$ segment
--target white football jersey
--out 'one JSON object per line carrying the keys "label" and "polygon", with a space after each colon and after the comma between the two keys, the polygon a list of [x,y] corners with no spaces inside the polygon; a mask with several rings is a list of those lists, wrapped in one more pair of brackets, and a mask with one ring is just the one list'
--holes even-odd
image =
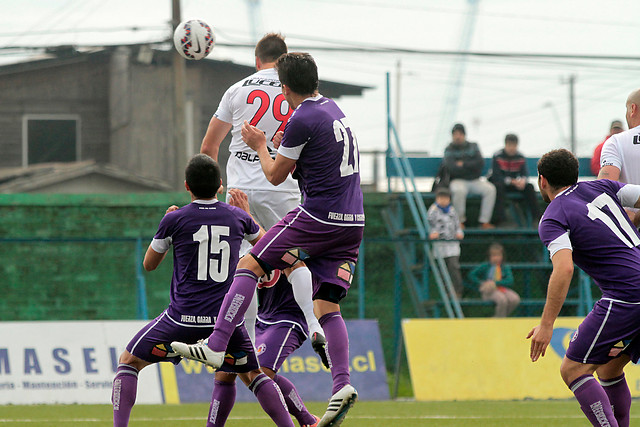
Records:
{"label": "white football jersey", "polygon": [[227,188],[279,191],[299,191],[297,183],[290,174],[282,184],[275,186],[268,182],[262,170],[257,153],[243,142],[241,136],[241,129],[245,120],[266,133],[267,145],[274,158],[276,153],[272,140],[277,131],[283,131],[291,112],[288,104],[283,95],[277,72],[274,68],[260,70],[231,86],[225,93],[214,116],[224,122],[232,124],[230,150],[230,156],[227,165]]}
{"label": "white football jersey", "polygon": [[617,168],[621,170],[619,181],[632,184],[640,184],[640,125],[626,131],[613,135],[604,143],[600,159],[601,167],[609,165]]}

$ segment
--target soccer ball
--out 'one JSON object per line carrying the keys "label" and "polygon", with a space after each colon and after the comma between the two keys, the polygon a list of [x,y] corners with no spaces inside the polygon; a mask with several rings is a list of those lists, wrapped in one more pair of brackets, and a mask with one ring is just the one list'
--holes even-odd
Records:
{"label": "soccer ball", "polygon": [[180,23],[176,28],[174,34],[174,44],[176,49],[180,55],[189,60],[199,60],[204,58],[210,53],[214,46],[215,38],[213,31],[210,26],[201,20],[189,20]]}

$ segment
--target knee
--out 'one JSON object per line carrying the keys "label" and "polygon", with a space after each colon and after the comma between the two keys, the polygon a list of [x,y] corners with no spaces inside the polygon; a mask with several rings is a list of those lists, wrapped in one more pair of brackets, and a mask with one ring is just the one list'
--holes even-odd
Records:
{"label": "knee", "polygon": [[450,190],[453,196],[455,197],[456,195],[462,197],[466,197],[468,190],[466,183],[462,180],[452,180],[450,183]]}
{"label": "knee", "polygon": [[493,183],[489,182],[485,182],[483,194],[485,196],[491,197],[495,197],[496,193],[496,187]]}
{"label": "knee", "polygon": [[122,364],[130,366],[138,370],[138,371],[142,370],[145,366],[149,365],[149,363],[141,359],[125,350],[120,356],[119,360],[119,364]]}

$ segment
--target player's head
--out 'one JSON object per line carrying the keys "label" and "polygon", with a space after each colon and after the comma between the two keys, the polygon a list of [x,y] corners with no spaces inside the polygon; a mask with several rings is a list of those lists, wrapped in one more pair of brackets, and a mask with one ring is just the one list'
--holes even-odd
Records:
{"label": "player's head", "polygon": [[542,197],[548,203],[551,199],[551,195],[555,193],[560,189],[577,183],[579,170],[579,163],[576,157],[569,151],[565,149],[555,149],[543,155],[538,162],[537,166],[538,170],[538,183]]}
{"label": "player's head", "polygon": [[256,65],[258,69],[264,64],[272,64],[282,55],[288,52],[288,49],[283,36],[278,33],[268,33],[258,42],[255,48]]}
{"label": "player's head", "polygon": [[185,170],[185,182],[187,190],[191,192],[197,199],[210,199],[215,197],[217,192],[221,185],[221,174],[219,166],[211,157],[205,154],[196,154],[189,162]]}
{"label": "player's head", "polygon": [[630,129],[640,125],[640,88],[631,93],[627,99],[626,106],[626,119],[629,130]]}
{"label": "player's head", "polygon": [[488,249],[489,262],[494,265],[502,264],[504,257],[504,247],[499,243],[495,242],[490,245]]}
{"label": "player's head", "polygon": [[465,141],[466,137],[466,133],[464,125],[460,123],[457,123],[453,126],[452,131],[452,139],[454,143],[462,143]]}
{"label": "player's head", "polygon": [[286,96],[284,86],[298,95],[306,96],[315,95],[318,89],[319,82],[317,66],[312,56],[307,53],[295,52],[282,55],[278,58],[275,64],[279,78],[283,86],[283,92]]}
{"label": "player's head", "polygon": [[505,137],[505,150],[506,154],[511,156],[516,154],[517,150],[518,143],[518,139],[517,135],[513,134],[507,134]]}

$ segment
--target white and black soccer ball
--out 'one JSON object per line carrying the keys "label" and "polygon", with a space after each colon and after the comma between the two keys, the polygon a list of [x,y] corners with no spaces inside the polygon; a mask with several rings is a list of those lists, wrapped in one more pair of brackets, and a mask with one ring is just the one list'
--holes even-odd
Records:
{"label": "white and black soccer ball", "polygon": [[174,32],[174,44],[176,49],[180,55],[189,60],[199,60],[205,58],[213,49],[215,42],[214,32],[210,26],[202,20],[192,19],[180,23],[176,28]]}

